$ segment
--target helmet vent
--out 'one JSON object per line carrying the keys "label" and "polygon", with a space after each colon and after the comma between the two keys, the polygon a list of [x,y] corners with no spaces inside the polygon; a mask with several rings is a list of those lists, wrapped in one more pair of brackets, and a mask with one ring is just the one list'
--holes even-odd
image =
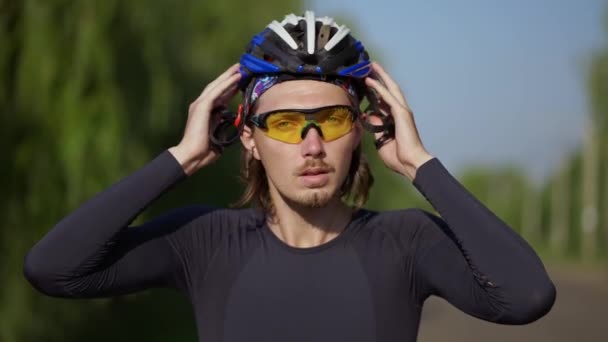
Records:
{"label": "helmet vent", "polygon": [[317,40],[317,45],[316,49],[318,50],[324,47],[329,39],[329,38],[331,31],[331,26],[329,25],[323,25],[319,30],[319,32]]}

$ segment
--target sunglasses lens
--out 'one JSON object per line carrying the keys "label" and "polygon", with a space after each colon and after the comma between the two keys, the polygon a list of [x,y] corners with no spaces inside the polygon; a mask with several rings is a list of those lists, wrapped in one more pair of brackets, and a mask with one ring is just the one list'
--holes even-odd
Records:
{"label": "sunglasses lens", "polygon": [[302,113],[294,112],[279,112],[269,115],[266,121],[267,130],[266,134],[270,137],[274,139],[289,143],[297,143],[301,141],[301,136],[300,138],[301,131],[306,122],[306,118]]}
{"label": "sunglasses lens", "polygon": [[351,111],[346,107],[338,107],[322,111],[318,113],[316,121],[320,127],[325,141],[331,141],[339,138],[351,131],[353,122]]}
{"label": "sunglasses lens", "polygon": [[302,141],[302,133],[305,127],[311,122],[320,128],[324,141],[330,141],[341,137],[351,131],[353,122],[351,110],[347,107],[334,107],[323,109],[315,113],[312,117],[312,121],[307,119],[307,114],[296,111],[291,111],[279,112],[269,115],[266,121],[267,130],[265,134],[274,139],[289,143],[298,143]]}

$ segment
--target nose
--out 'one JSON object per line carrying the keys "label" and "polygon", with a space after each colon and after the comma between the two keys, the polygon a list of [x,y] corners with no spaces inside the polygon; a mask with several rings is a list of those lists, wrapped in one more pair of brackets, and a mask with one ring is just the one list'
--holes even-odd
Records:
{"label": "nose", "polygon": [[318,127],[314,126],[310,127],[304,133],[303,139],[301,143],[302,154],[304,157],[311,156],[316,157],[324,154],[324,150],[322,137]]}

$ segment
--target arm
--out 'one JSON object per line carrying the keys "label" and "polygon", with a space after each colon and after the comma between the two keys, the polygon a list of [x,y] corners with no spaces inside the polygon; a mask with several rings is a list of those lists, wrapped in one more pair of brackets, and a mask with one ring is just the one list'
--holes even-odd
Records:
{"label": "arm", "polygon": [[[184,265],[191,261],[202,263],[206,261],[190,255],[203,244],[203,254],[211,252],[205,248],[209,242],[206,238],[196,239],[201,229],[178,229],[208,211],[202,208],[188,208],[165,215],[139,227],[131,228],[127,227],[147,206],[179,181],[217,160],[221,155],[211,146],[209,137],[211,113],[214,108],[225,106],[238,90],[236,86],[240,78],[239,64],[234,64],[204,88],[202,93],[190,106],[184,134],[179,144],[165,151],[146,166],[91,199],[61,221],[26,254],[23,272],[32,285],[42,292],[52,296],[69,297],[90,297],[123,294],[151,287],[177,287],[186,291],[188,276]],[[189,228],[199,228],[200,221]]]}
{"label": "arm", "polygon": [[436,157],[418,167],[413,184],[442,216],[442,218],[422,210],[419,229],[425,243],[414,253],[416,282],[424,295],[434,294],[442,297],[461,310],[478,318],[493,322],[507,324],[526,324],[540,318],[550,310],[555,300],[556,290],[541,261],[529,244],[463,187],[445,168]]}
{"label": "arm", "polygon": [[399,86],[381,66],[375,62],[371,64],[376,74],[374,78],[366,77],[365,84],[375,90],[380,96],[379,106],[393,118],[395,130],[392,138],[377,151],[387,167],[413,181],[414,185],[443,217],[441,218],[419,209],[418,226],[409,237],[418,243],[407,244],[408,265],[414,265],[406,270],[414,278],[415,294],[419,299],[430,294],[440,295],[462,310],[477,317],[494,322],[509,324],[524,324],[539,318],[549,311],[555,301],[555,288],[538,257],[529,245],[501,220],[473,196],[433,157],[424,148],[416,127],[413,114]]}
{"label": "arm", "polygon": [[185,287],[182,266],[167,237],[178,233],[178,229],[203,213],[201,208],[185,208],[164,215],[137,227],[127,227],[148,205],[177,183],[185,178],[184,170],[171,153],[165,151],[142,168],[87,201],[53,227],[26,255],[23,272],[28,281],[36,288],[47,295],[61,297],[98,297],[125,294],[151,287]]}

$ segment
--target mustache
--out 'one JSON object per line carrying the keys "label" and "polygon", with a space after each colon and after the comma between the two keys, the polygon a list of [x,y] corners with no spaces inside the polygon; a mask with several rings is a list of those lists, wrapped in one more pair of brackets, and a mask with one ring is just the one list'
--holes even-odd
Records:
{"label": "mustache", "polygon": [[307,159],[303,165],[298,167],[294,172],[294,176],[299,176],[303,174],[305,172],[312,169],[318,170],[322,170],[324,172],[335,172],[335,168],[331,165],[321,160],[317,159]]}

